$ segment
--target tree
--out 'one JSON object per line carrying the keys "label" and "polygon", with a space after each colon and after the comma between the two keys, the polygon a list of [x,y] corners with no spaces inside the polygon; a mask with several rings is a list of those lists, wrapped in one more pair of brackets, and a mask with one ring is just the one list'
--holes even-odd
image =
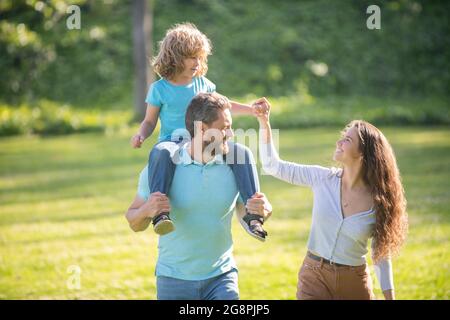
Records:
{"label": "tree", "polygon": [[136,120],[142,120],[145,114],[146,106],[145,101],[148,85],[153,82],[154,76],[150,68],[148,59],[152,56],[152,29],[153,21],[152,2],[148,0],[133,0],[132,5],[133,33],[133,51],[135,83],[134,86],[134,116]]}

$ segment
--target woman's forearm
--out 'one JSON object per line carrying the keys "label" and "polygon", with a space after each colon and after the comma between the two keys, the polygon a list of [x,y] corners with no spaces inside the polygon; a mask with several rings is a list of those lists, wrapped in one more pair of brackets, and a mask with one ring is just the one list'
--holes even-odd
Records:
{"label": "woman's forearm", "polygon": [[259,148],[260,158],[264,171],[272,175],[277,175],[280,163],[280,160],[278,154],[273,145],[272,138],[272,133],[270,123],[268,120],[262,119],[258,119],[260,126]]}
{"label": "woman's forearm", "polygon": [[[374,264],[374,268],[375,274],[378,279],[382,292],[389,291],[389,290],[394,291],[394,279],[392,263],[390,257],[386,257],[381,259]],[[371,243],[372,253],[372,259],[374,259],[373,254],[375,247],[375,242],[372,238],[372,245]]]}
{"label": "woman's forearm", "polygon": [[259,120],[260,130],[261,139],[262,143],[267,144],[273,143],[272,142],[272,132],[270,124],[270,122],[265,120],[257,119]]}

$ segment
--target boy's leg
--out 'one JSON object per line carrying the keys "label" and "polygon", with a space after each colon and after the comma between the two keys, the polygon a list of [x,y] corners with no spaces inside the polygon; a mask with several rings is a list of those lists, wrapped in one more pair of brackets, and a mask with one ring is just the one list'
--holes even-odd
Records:
{"label": "boy's leg", "polygon": [[[162,141],[154,146],[149,155],[148,170],[148,174],[150,193],[160,192],[166,195],[168,194],[174,175],[176,165],[172,159],[179,147],[176,142],[166,141]],[[174,226],[169,216],[169,212],[165,213],[162,213],[154,217],[152,221],[155,232],[161,235],[166,234],[174,230]]]}
{"label": "boy's leg", "polygon": [[[229,154],[226,155],[227,162],[233,171],[240,194],[244,204],[257,192],[259,192],[260,188],[256,165],[251,150],[243,145],[231,142],[229,142]],[[263,222],[262,218],[256,215],[248,213],[243,218],[244,222],[243,226],[246,230],[246,231],[259,240],[264,241],[267,234],[261,226]]]}

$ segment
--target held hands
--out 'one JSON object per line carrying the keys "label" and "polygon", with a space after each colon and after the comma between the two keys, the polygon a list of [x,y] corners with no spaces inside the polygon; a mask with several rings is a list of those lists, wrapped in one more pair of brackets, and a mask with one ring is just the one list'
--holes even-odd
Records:
{"label": "held hands", "polygon": [[248,199],[247,202],[246,206],[245,206],[250,213],[257,214],[263,217],[265,220],[271,215],[272,211],[272,207],[270,203],[266,197],[264,193],[257,192],[251,197],[253,198]]}
{"label": "held hands", "polygon": [[271,106],[268,100],[264,97],[257,99],[252,105],[254,114],[258,119],[259,121],[268,122],[269,122],[269,119]]}
{"label": "held hands", "polygon": [[145,213],[145,216],[152,219],[152,218],[161,213],[166,212],[170,212],[171,210],[170,203],[168,198],[166,195],[159,192],[156,192],[151,194],[149,198],[141,208],[142,212]]}
{"label": "held hands", "polygon": [[132,147],[135,148],[140,148],[145,139],[142,135],[138,134],[137,134],[132,137],[130,142]]}

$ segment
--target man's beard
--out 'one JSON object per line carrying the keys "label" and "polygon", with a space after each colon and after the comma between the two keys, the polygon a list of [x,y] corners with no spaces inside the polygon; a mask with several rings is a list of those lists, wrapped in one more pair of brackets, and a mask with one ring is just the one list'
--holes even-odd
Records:
{"label": "man's beard", "polygon": [[202,148],[203,152],[209,152],[214,158],[217,154],[221,154],[226,155],[229,151],[228,143],[228,139],[224,139],[219,143],[218,143],[213,139],[209,141],[203,141],[203,144]]}

